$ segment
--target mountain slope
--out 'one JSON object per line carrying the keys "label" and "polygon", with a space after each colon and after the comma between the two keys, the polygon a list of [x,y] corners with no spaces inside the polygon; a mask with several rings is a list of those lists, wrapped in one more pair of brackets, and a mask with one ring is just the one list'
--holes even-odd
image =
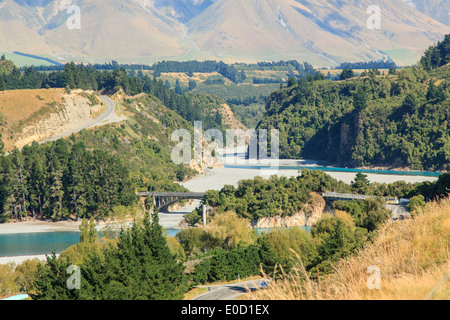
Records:
{"label": "mountain slope", "polygon": [[92,122],[93,119],[104,112],[104,108],[100,103],[96,95],[91,92],[83,92],[79,90],[68,93],[63,89],[26,89],[22,90],[10,90],[3,92],[0,96],[0,118],[2,123],[3,137],[6,152],[17,148],[21,149],[26,145],[34,141],[41,142],[51,137],[74,129],[82,125],[86,125]]}
{"label": "mountain slope", "polygon": [[298,2],[293,0],[251,0],[247,1],[231,0],[219,0],[189,22],[189,36],[202,50],[232,57],[245,57],[258,60],[262,57],[275,59],[300,58],[319,64],[335,63],[339,61],[354,61],[387,58],[387,54],[394,55],[393,59],[400,65],[415,63],[424,50],[424,44],[431,44],[440,39],[449,28],[427,17],[408,5],[399,0],[379,2],[382,15],[382,30],[369,30],[366,25],[369,14],[365,11],[372,4],[369,0],[359,1],[348,0],[336,1],[327,1],[323,0]]}
{"label": "mountain slope", "polygon": [[403,0],[403,1],[417,9],[419,11],[448,26],[450,25],[450,2],[447,0]]}
{"label": "mountain slope", "polygon": [[167,15],[180,21],[184,23],[188,21],[199,14],[208,7],[218,0],[155,0],[153,2],[153,6],[158,9],[162,11]]}
{"label": "mountain slope", "polygon": [[9,0],[2,0],[0,3],[0,45],[1,51],[7,51],[11,52],[15,51],[30,52],[38,52],[42,55],[53,53],[52,49],[38,33],[39,28],[45,23],[45,20],[38,15],[36,11],[24,3],[19,3]]}
{"label": "mountain slope", "polygon": [[[399,65],[408,65],[416,62],[424,50],[450,32],[450,27],[436,21],[420,12],[401,0],[380,0],[382,25],[380,30],[370,30],[367,26],[367,8],[374,3],[369,0],[315,0],[248,0],[244,1],[234,0],[80,0],[0,0],[0,48],[6,52],[19,51],[47,56],[58,57],[66,61],[104,61],[139,62],[150,63],[163,60],[221,59],[228,62],[235,61],[286,60],[295,59],[319,65],[335,65],[345,61],[365,61],[391,58]],[[81,12],[81,30],[70,30],[65,23],[72,16],[66,10],[70,4],[79,5]],[[436,7],[427,6],[424,12],[440,11],[445,1],[435,0]]]}
{"label": "mountain slope", "polygon": [[179,23],[168,17],[137,1],[109,0],[92,1],[80,0],[73,2],[81,7],[81,30],[71,30],[67,28],[66,23],[67,15],[65,11],[59,13],[49,21],[45,27],[40,30],[47,42],[62,49],[64,54],[71,56],[89,56],[105,58],[126,58],[130,59],[148,57],[178,56],[183,54],[183,50],[178,42],[178,38],[182,31]]}

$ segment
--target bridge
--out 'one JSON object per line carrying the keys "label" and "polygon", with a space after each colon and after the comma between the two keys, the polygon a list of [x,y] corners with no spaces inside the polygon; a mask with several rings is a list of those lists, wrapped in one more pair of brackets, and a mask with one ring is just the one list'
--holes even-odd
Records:
{"label": "bridge", "polygon": [[322,193],[322,197],[326,200],[331,201],[343,200],[344,201],[359,200],[363,200],[374,197],[375,196],[366,195],[354,194],[344,193],[328,192],[324,192],[326,193]]}
{"label": "bridge", "polygon": [[172,204],[183,200],[190,199],[195,199],[202,200],[205,194],[200,192],[137,192],[136,195],[143,197],[153,198],[153,203],[157,206],[159,210],[167,207]]}
{"label": "bridge", "polygon": [[[389,198],[385,198],[386,202],[385,206],[392,212],[392,218],[395,222],[395,220],[401,220],[411,217],[410,213],[407,207],[409,200],[404,199],[400,199],[388,197]],[[356,194],[352,194],[331,192],[326,192],[321,195],[326,201],[331,202],[341,200],[345,201],[358,200],[364,200],[375,196],[373,196]]]}

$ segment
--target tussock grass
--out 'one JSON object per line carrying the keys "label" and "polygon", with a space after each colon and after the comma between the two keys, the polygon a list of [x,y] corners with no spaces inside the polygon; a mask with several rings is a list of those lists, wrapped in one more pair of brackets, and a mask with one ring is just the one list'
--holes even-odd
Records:
{"label": "tussock grass", "polygon": [[[268,289],[246,295],[246,299],[293,300],[393,300],[450,299],[450,266],[449,253],[450,231],[450,199],[445,199],[438,202],[431,202],[419,213],[412,219],[406,221],[388,222],[379,228],[376,237],[356,254],[341,261],[335,265],[333,273],[327,277],[312,280],[311,275],[307,272],[299,259],[297,267],[288,274],[280,270],[281,280],[273,281]],[[377,266],[380,271],[380,284],[379,289],[369,289],[374,274],[367,269],[371,266]]]}

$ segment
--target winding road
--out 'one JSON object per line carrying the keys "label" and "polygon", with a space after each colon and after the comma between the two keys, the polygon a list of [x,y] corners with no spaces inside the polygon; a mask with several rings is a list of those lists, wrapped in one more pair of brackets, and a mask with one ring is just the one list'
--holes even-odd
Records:
{"label": "winding road", "polygon": [[70,130],[54,136],[40,143],[43,144],[48,142],[53,141],[69,136],[82,130],[102,125],[109,123],[118,122],[126,120],[126,117],[118,117],[115,111],[116,107],[114,102],[109,98],[105,96],[100,96],[100,99],[105,103],[106,107],[106,111],[96,118],[84,124]]}
{"label": "winding road", "polygon": [[191,300],[233,300],[242,295],[249,292],[262,289],[266,286],[267,280],[265,279],[261,279],[259,280],[254,280],[236,283],[224,285],[198,286],[201,287],[206,287],[209,291],[198,296]]}

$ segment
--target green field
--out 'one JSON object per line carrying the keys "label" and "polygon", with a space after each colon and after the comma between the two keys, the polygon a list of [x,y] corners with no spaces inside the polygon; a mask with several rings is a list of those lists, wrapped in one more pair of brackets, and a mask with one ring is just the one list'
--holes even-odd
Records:
{"label": "green field", "polygon": [[35,66],[42,66],[40,65],[48,66],[55,65],[45,60],[44,60],[27,57],[20,55],[12,53],[4,52],[0,52],[0,55],[5,55],[6,59],[11,60],[13,61],[16,66],[20,68],[21,67],[30,66],[34,65]]}

